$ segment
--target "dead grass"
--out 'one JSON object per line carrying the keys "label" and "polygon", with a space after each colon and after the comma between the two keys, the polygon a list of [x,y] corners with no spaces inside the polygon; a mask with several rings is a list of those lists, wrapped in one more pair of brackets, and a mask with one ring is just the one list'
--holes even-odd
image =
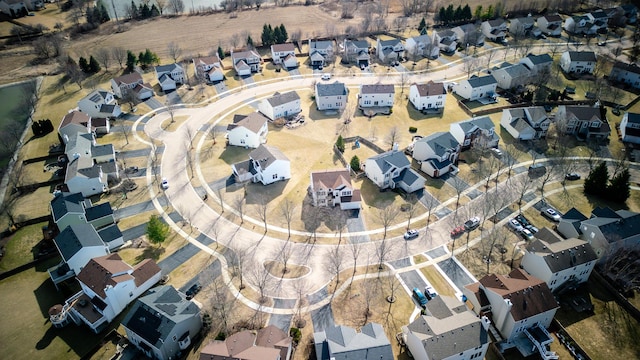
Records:
{"label": "dead grass", "polygon": [[455,291],[449,284],[441,274],[436,270],[434,266],[429,266],[420,268],[420,270],[425,277],[429,282],[436,290],[439,295],[455,297]]}
{"label": "dead grass", "polygon": [[163,130],[169,132],[173,132],[178,128],[186,121],[191,117],[185,115],[183,116],[175,115],[172,122],[172,120],[170,116],[163,120],[160,126]]}
{"label": "dead grass", "polygon": [[147,240],[145,235],[142,236],[143,243],[141,247],[130,247],[119,250],[118,252],[124,261],[132,265],[136,264],[145,259],[152,259],[157,262],[165,258],[187,244],[187,241],[172,230],[170,232],[167,238],[161,247],[150,244]]}
{"label": "dead grass", "polygon": [[28,263],[34,260],[34,257],[38,251],[37,246],[43,238],[42,233],[42,227],[48,224],[45,222],[22,227],[9,237],[8,241],[4,247],[4,255],[0,260],[0,273]]}
{"label": "dead grass", "polygon": [[308,274],[311,270],[309,267],[292,264],[287,264],[286,271],[283,263],[279,261],[267,261],[264,265],[267,270],[272,276],[281,278],[286,279],[290,279],[299,278]]}
{"label": "dead grass", "polygon": [[428,261],[427,257],[426,256],[422,254],[418,254],[418,255],[413,256],[413,260],[415,264],[419,264]]}

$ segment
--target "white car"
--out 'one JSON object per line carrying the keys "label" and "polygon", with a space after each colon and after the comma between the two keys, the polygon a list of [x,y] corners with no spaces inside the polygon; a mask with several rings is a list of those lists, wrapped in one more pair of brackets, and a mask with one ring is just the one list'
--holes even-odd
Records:
{"label": "white car", "polygon": [[412,239],[418,236],[419,234],[418,230],[413,229],[409,229],[404,235],[404,239],[407,240]]}
{"label": "white car", "polygon": [[473,217],[465,222],[464,225],[465,229],[468,231],[474,230],[474,229],[478,227],[480,223],[480,219],[477,217]]}
{"label": "white car", "polygon": [[491,148],[490,150],[493,155],[499,158],[501,158],[503,154],[501,150],[498,148]]}
{"label": "white car", "polygon": [[167,179],[165,178],[163,178],[161,184],[161,188],[163,189],[167,189],[169,188],[169,184]]}
{"label": "white car", "polygon": [[327,73],[323,73],[321,77],[322,80],[330,80],[331,78],[331,74]]}
{"label": "white car", "polygon": [[555,210],[551,208],[548,208],[543,211],[542,210],[542,215],[546,216],[548,218],[553,221],[558,222],[559,222],[561,218],[560,214]]}
{"label": "white car", "polygon": [[532,235],[534,234],[529,230],[525,228],[524,228],[520,231],[520,236],[521,234],[522,238],[528,241],[532,241],[536,238]]}
{"label": "white car", "polygon": [[509,227],[511,227],[514,231],[521,232],[523,228],[523,226],[515,219],[510,219],[508,223]]}
{"label": "white car", "polygon": [[438,295],[436,291],[431,285],[427,285],[425,288],[424,295],[430,300],[434,299],[434,298]]}

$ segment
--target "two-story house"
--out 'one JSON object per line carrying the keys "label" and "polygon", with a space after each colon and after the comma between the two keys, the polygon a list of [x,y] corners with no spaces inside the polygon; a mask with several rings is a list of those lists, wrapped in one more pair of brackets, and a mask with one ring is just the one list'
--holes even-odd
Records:
{"label": "two-story house", "polygon": [[2,0],[0,3],[0,12],[1,12],[13,18],[17,18],[28,15],[28,10],[25,1],[21,0]]}
{"label": "two-story house", "polygon": [[321,68],[326,65],[334,59],[334,45],[333,41],[322,41],[308,40],[309,48],[309,53],[310,65],[315,68]]}
{"label": "two-story house", "polygon": [[441,52],[448,55],[455,53],[457,46],[457,34],[450,29],[447,29],[436,32],[434,36],[435,42],[439,47]]}
{"label": "two-story house", "polygon": [[522,17],[511,19],[509,25],[509,34],[513,37],[521,39],[532,36],[532,37],[536,37],[542,34],[540,29],[535,26],[535,19],[531,15],[526,17]]}
{"label": "two-story house", "polygon": [[345,62],[355,64],[362,69],[368,67],[370,62],[369,47],[369,43],[365,40],[357,40],[345,39],[343,42],[343,57]]}
{"label": "two-story house", "polygon": [[132,92],[137,100],[143,101],[148,99],[155,95],[152,86],[148,83],[144,83],[142,76],[138,72],[134,71],[134,72],[117,77],[111,79],[111,88],[116,97],[122,99],[128,96]]}
{"label": "two-story house", "polygon": [[450,132],[453,136],[461,145],[462,150],[468,149],[473,146],[479,146],[486,149],[490,148],[497,147],[499,142],[499,137],[495,131],[495,126],[489,117],[484,116],[450,124]]}
{"label": "two-story house", "polygon": [[602,117],[602,112],[599,107],[587,106],[569,106],[562,105],[558,107],[555,119],[559,126],[563,128],[565,134],[575,135],[579,138],[586,139],[603,139],[608,138],[611,130],[606,118]]}
{"label": "two-story house", "polygon": [[340,325],[330,326],[322,331],[313,333],[316,359],[320,360],[343,359],[373,360],[390,360],[394,359],[390,342],[389,341],[382,326],[376,323],[369,323],[361,328],[361,333],[352,328]]}
{"label": "two-story house", "polygon": [[201,310],[195,302],[186,299],[185,295],[179,292],[172,286],[157,286],[136,301],[122,322],[129,342],[149,358],[161,360],[175,359],[180,353],[184,354],[198,335],[202,327]]}
{"label": "two-story house", "polygon": [[274,120],[278,118],[287,117],[295,115],[302,111],[301,107],[300,98],[296,91],[290,91],[285,93],[281,93],[277,92],[272,96],[261,101],[258,106],[259,111],[264,115],[271,120]]}
{"label": "two-story house", "polygon": [[607,31],[609,18],[606,12],[602,10],[597,10],[586,14],[593,26],[595,33],[603,33]]}
{"label": "two-story house", "polygon": [[175,90],[179,84],[184,84],[185,80],[185,74],[184,70],[180,64],[174,63],[168,65],[156,66],[154,69],[157,79],[161,87],[164,92]]}
{"label": "two-story house", "polygon": [[560,62],[560,66],[565,73],[587,73],[592,74],[595,68],[596,64],[596,56],[594,52],[590,51],[565,51],[561,56]]}
{"label": "two-story house", "polygon": [[405,49],[400,39],[381,40],[379,36],[377,39],[376,53],[380,61],[384,63],[388,63],[396,61],[401,57]]}
{"label": "two-story house", "polygon": [[412,60],[416,61],[423,57],[434,59],[438,58],[440,51],[439,47],[429,35],[425,34],[417,36],[408,38],[405,42],[405,52]]}
{"label": "two-story house", "polygon": [[563,21],[561,16],[557,14],[546,14],[538,18],[537,19],[537,25],[545,36],[559,37],[562,33],[562,29]]}
{"label": "two-story house", "polygon": [[283,44],[277,44],[271,45],[271,54],[273,63],[277,65],[281,65],[286,68],[295,68],[299,65],[295,55],[295,45],[292,43],[285,43]]}
{"label": "two-story house", "polygon": [[231,60],[235,71],[238,76],[248,76],[252,74],[260,71],[261,67],[261,57],[255,50],[235,51],[231,50]]}
{"label": "two-story house", "polygon": [[479,318],[457,299],[447,296],[437,296],[426,304],[424,315],[419,316],[408,325],[402,327],[402,337],[413,358],[417,360],[433,360],[483,359],[488,349],[490,342],[488,331],[490,322],[486,316]]}
{"label": "two-story house", "polygon": [[640,113],[635,113],[625,112],[620,123],[620,133],[622,141],[625,143],[640,145]]}
{"label": "two-story house", "polygon": [[[90,224],[98,231],[103,228],[115,224],[113,210],[109,202],[93,205],[90,199],[85,199],[81,193],[75,193],[61,192],[55,194],[50,203],[51,217],[60,231],[73,224],[86,223]],[[108,243],[111,250],[123,244],[114,244]]]}
{"label": "two-story house", "polygon": [[211,56],[195,58],[192,61],[194,65],[194,70],[196,78],[200,79],[204,79],[208,82],[216,82],[224,80],[224,74],[222,70],[222,63],[220,58],[217,53]]}
{"label": "two-story house", "polygon": [[451,29],[456,35],[456,37],[459,43],[464,46],[474,46],[478,47],[484,45],[485,38],[486,38],[479,26],[472,23],[460,25]]}
{"label": "two-story house", "polygon": [[92,127],[92,119],[87,113],[74,110],[72,110],[63,117],[58,128],[58,134],[60,138],[65,145],[69,143],[70,139],[74,139],[79,134],[91,134],[93,130]]}
{"label": "two-story house", "polygon": [[349,169],[341,169],[337,170],[331,170],[310,172],[310,185],[308,189],[311,196],[313,206],[326,207],[334,207],[339,205],[341,210],[360,209],[361,205],[361,194],[359,189],[355,189],[352,185]]}
{"label": "two-story house", "polygon": [[224,341],[220,340],[212,340],[204,347],[200,353],[200,360],[229,360],[233,359],[252,360],[289,360],[292,353],[292,338],[284,332],[274,325],[270,325],[257,331],[251,330],[244,330],[228,336]]}
{"label": "two-story house", "polygon": [[624,248],[630,249],[637,248],[640,244],[640,213],[633,212],[626,210],[620,210],[614,211],[609,208],[600,208],[598,207],[593,210],[590,218],[580,222],[580,238],[589,242],[593,248],[598,257],[605,257],[609,254],[619,249]]}
{"label": "two-story house", "polygon": [[432,177],[437,178],[451,172],[457,172],[456,166],[461,148],[459,143],[450,132],[436,132],[426,137],[420,138],[413,143],[412,157],[421,164],[421,170]]}
{"label": "two-story house", "polygon": [[394,85],[386,84],[364,84],[360,86],[360,91],[358,95],[358,104],[360,108],[375,107],[393,107],[395,94],[395,90]]}
{"label": "two-story house", "polygon": [[377,185],[381,189],[385,189],[389,188],[393,189],[397,187],[403,190],[407,193],[411,193],[424,188],[426,180],[411,168],[411,164],[405,155],[396,149],[374,156],[369,158],[365,161],[364,169],[367,177]]}
{"label": "two-story house", "polygon": [[118,117],[121,113],[121,109],[116,100],[113,93],[103,90],[97,90],[93,91],[78,101],[78,109],[93,118],[113,118]]}
{"label": "two-story house", "polygon": [[502,43],[506,40],[507,30],[507,22],[501,18],[490,20],[482,21],[481,28],[482,32],[486,38],[493,42]]}
{"label": "two-story house", "polygon": [[500,351],[515,347],[526,357],[538,352],[542,355],[554,355],[545,347],[554,340],[547,331],[559,306],[551,291],[545,282],[527,273],[523,270],[516,268],[507,275],[488,274],[475,283],[463,287],[463,293],[472,306],[472,310],[477,314],[490,312],[493,323],[503,340],[497,344]]}
{"label": "two-story house", "polygon": [[446,95],[446,91],[443,83],[430,81],[425,84],[411,84],[409,91],[409,99],[415,108],[420,111],[431,111],[442,112],[445,105]]}
{"label": "two-story house", "polygon": [[101,193],[107,190],[107,182],[108,178],[118,179],[118,168],[116,160],[114,146],[110,144],[98,145],[92,133],[79,133],[69,139],[65,147],[65,153],[69,159],[65,176],[65,182],[70,192],[80,192],[86,197]]}
{"label": "two-story house", "polygon": [[453,86],[453,92],[465,99],[471,101],[477,100],[483,98],[491,98],[495,97],[497,85],[497,81],[491,74],[479,77],[474,75],[469,79],[460,81],[459,83]]}
{"label": "two-story house", "polygon": [[625,84],[637,89],[640,89],[640,67],[634,64],[628,64],[616,61],[611,70],[608,80]]}
{"label": "two-story house", "polygon": [[344,83],[336,81],[332,83],[326,83],[316,82],[315,89],[315,101],[318,110],[340,110],[345,108],[348,100],[348,90]]}
{"label": "two-story house", "polygon": [[268,128],[268,120],[265,116],[258,112],[254,112],[247,115],[235,115],[232,124],[228,124],[227,129],[227,140],[229,145],[250,148],[255,148],[267,142]]}
{"label": "two-story house", "polygon": [[533,54],[529,54],[518,62],[524,65],[529,69],[531,77],[534,78],[540,75],[546,77],[551,74],[551,69],[553,64],[553,60],[550,55],[546,54],[537,55]]}
{"label": "two-story house", "polygon": [[565,31],[571,34],[591,36],[596,34],[598,28],[590,17],[586,15],[576,15],[567,17],[564,21],[563,27]]}
{"label": "two-story house", "polygon": [[530,70],[523,64],[520,63],[512,65],[503,67],[493,70],[491,75],[493,76],[497,83],[497,86],[502,89],[507,90],[515,88],[529,84],[532,80]]}
{"label": "two-story house", "polygon": [[574,238],[553,242],[537,239],[528,243],[525,249],[525,254],[521,262],[521,267],[530,274],[544,281],[552,292],[561,294],[564,291],[575,288],[579,285],[587,281],[598,259],[591,245],[586,241]]}
{"label": "two-story house", "polygon": [[248,160],[236,163],[232,165],[232,170],[237,182],[243,182],[251,180],[253,182],[261,182],[264,186],[277,181],[283,181],[291,178],[290,161],[280,150],[274,147],[261,144],[259,147],[251,152]]}
{"label": "two-story house", "polygon": [[545,138],[551,122],[546,112],[543,107],[538,106],[534,107],[512,108],[503,110],[500,124],[508,133],[516,139],[521,141]]}
{"label": "two-story house", "polygon": [[581,235],[580,226],[581,222],[588,219],[585,215],[575,208],[571,208],[562,216],[556,228],[558,233],[562,234],[563,238],[579,238]]}

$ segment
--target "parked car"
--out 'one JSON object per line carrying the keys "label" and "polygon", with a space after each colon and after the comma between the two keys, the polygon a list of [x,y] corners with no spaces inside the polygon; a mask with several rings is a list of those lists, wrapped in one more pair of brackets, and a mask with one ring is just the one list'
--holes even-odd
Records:
{"label": "parked car", "polygon": [[579,174],[575,173],[569,173],[565,175],[565,179],[568,180],[572,180],[570,181],[577,180],[578,180],[582,177]]}
{"label": "parked car", "polygon": [[558,222],[560,221],[561,217],[559,213],[555,210],[551,208],[547,208],[541,212],[542,214],[543,215],[553,221]]}
{"label": "parked car", "polygon": [[331,74],[329,73],[323,73],[321,77],[322,80],[330,80],[331,78]]}
{"label": "parked car", "polygon": [[508,226],[515,231],[519,232],[520,231],[524,228],[523,227],[516,219],[510,219],[508,223]]}
{"label": "parked car", "polygon": [[522,238],[528,241],[532,241],[536,238],[532,235],[534,234],[529,230],[525,228],[524,228],[519,232]]}
{"label": "parked car", "polygon": [[600,41],[596,44],[599,46],[606,46],[607,42],[606,44],[606,41],[602,40],[604,41]]}
{"label": "parked car", "polygon": [[413,293],[413,297],[416,299],[420,306],[424,308],[426,305],[428,301],[428,300],[424,294],[417,288],[413,288],[412,293]]}
{"label": "parked car", "polygon": [[464,225],[465,229],[468,231],[474,230],[474,229],[478,227],[480,223],[480,219],[477,217],[473,217],[465,222]]}
{"label": "parked car", "polygon": [[543,174],[546,170],[545,166],[541,164],[533,164],[528,168],[529,174]]}
{"label": "parked car", "polygon": [[202,288],[202,286],[198,283],[194,283],[186,292],[185,294],[188,300],[192,299],[197,293],[199,293]]}
{"label": "parked car", "polygon": [[161,184],[161,188],[163,189],[167,189],[169,188],[169,184],[167,179],[165,178],[163,178]]}
{"label": "parked car", "polygon": [[457,237],[461,235],[465,232],[465,229],[464,224],[463,226],[459,226],[453,229],[450,234],[452,238],[453,237]]}
{"label": "parked car", "polygon": [[493,155],[499,158],[501,158],[503,154],[501,150],[498,148],[491,148],[490,150]]}
{"label": "parked car", "polygon": [[518,214],[515,218],[522,226],[526,228],[530,223],[525,217],[523,214]]}
{"label": "parked car", "polygon": [[538,228],[530,224],[526,226],[525,227],[525,228],[532,232],[534,234],[538,232],[539,230]]}
{"label": "parked car", "polygon": [[618,116],[622,113],[621,112],[619,107],[616,107],[612,109],[612,113],[617,116]]}
{"label": "parked car", "polygon": [[430,300],[434,299],[434,298],[438,295],[436,291],[431,285],[427,285],[425,288],[424,295]]}
{"label": "parked car", "polygon": [[418,237],[419,233],[418,230],[412,229],[405,231],[404,238],[405,240],[409,240]]}

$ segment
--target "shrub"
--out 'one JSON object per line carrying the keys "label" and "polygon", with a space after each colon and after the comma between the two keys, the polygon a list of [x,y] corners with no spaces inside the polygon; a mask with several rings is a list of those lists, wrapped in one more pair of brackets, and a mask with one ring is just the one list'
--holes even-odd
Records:
{"label": "shrub", "polygon": [[290,335],[293,339],[294,342],[298,343],[300,340],[302,335],[301,332],[298,328],[291,328],[290,331]]}
{"label": "shrub", "polygon": [[357,155],[355,155],[351,158],[350,163],[350,165],[351,169],[357,172],[360,171],[360,161]]}
{"label": "shrub", "polygon": [[413,127],[409,127],[409,132],[411,133],[415,133],[417,132],[417,128],[412,126]]}
{"label": "shrub", "polygon": [[345,143],[343,138],[340,134],[335,144],[338,149],[341,153],[344,153],[345,149]]}

